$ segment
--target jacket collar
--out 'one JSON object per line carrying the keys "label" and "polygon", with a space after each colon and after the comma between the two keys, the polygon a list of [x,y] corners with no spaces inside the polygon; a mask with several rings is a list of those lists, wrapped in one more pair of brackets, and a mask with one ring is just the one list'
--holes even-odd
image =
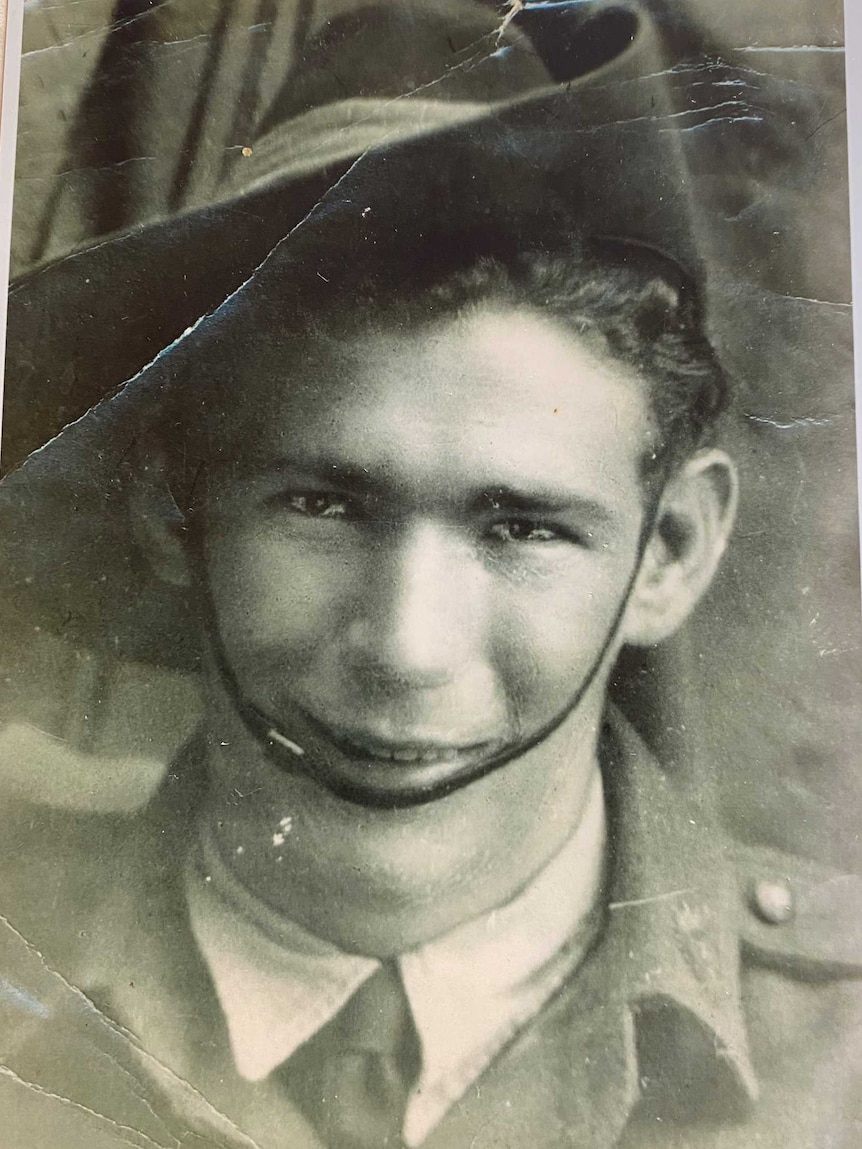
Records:
{"label": "jacket collar", "polygon": [[[611,713],[606,730],[603,764],[612,803],[611,818],[612,883],[608,907],[608,939],[625,956],[619,998],[635,1020],[635,1028],[642,1039],[658,1012],[673,1013],[677,1021],[702,1034],[742,1106],[757,1099],[757,1084],[751,1064],[740,995],[739,970],[739,941],[736,917],[736,879],[724,836],[717,825],[709,785],[676,762],[663,769],[631,726],[617,713]],[[648,1053],[646,1040],[641,1042],[642,1054]]]}
{"label": "jacket collar", "polygon": [[589,1144],[594,1149],[615,1144],[633,1110],[665,1105],[677,1120],[687,1118],[679,1099],[692,1098],[701,1111],[704,1089],[717,1094],[736,1112],[744,1112],[758,1095],[751,1064],[740,998],[738,937],[733,913],[734,878],[707,800],[682,769],[663,769],[623,716],[610,709],[603,735],[602,760],[609,805],[610,891],[605,928],[588,960],[533,1027],[529,1028],[482,1081],[481,1097],[468,1098],[427,1143],[427,1149],[443,1149],[452,1143],[482,1146],[536,1143],[536,1130],[544,1133],[543,1145]]}

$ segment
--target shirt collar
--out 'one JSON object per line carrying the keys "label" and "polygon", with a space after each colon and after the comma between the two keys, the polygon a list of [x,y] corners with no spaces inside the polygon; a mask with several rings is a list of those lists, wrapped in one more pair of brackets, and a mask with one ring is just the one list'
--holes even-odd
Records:
{"label": "shirt collar", "polygon": [[[575,966],[594,936],[605,852],[605,820],[601,775],[596,772],[583,818],[561,851],[514,900],[399,958],[400,970],[422,1046],[422,1071],[408,1110],[404,1136],[416,1144],[525,1022],[535,1015]],[[345,953],[277,914],[251,896],[224,865],[206,832],[187,874],[187,893],[192,931],[209,968],[226,1022],[235,1064],[240,1075],[253,1082],[267,1076],[330,1019],[379,965],[375,959]]]}

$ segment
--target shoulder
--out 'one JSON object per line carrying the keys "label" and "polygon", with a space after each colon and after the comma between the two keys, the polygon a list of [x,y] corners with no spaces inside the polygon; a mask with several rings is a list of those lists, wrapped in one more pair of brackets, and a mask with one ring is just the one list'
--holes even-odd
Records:
{"label": "shoulder", "polygon": [[820,1143],[820,1137],[862,1136],[862,1099],[859,1088],[862,1068],[862,879],[819,863],[763,847],[735,847],[736,903],[741,957],[740,990],[752,1060],[761,1089],[754,1124],[763,1130],[763,1144],[789,1146]]}
{"label": "shoulder", "polygon": [[80,970],[107,936],[120,929],[128,915],[120,912],[124,904],[146,899],[148,889],[158,885],[171,851],[159,851],[164,836],[145,810],[130,814],[91,814],[27,803],[7,803],[0,815],[0,925],[45,954],[46,960],[62,971]]}
{"label": "shoulder", "polygon": [[862,877],[837,870],[818,862],[778,851],[768,847],[736,844],[728,848],[732,854],[736,881],[735,908],[744,961],[748,964],[772,968],[802,979],[862,979]]}
{"label": "shoulder", "polygon": [[134,837],[138,819],[133,816],[93,814],[31,802],[15,801],[6,804],[0,817],[0,871],[3,877],[3,907],[20,907],[20,912],[28,916],[35,914],[39,902],[53,903],[54,913],[77,907],[82,903],[97,901],[116,875],[116,861],[121,843]]}

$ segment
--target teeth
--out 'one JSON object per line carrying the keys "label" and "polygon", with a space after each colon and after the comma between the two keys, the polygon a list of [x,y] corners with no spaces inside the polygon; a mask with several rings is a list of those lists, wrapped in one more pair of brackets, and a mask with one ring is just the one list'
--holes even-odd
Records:
{"label": "teeth", "polygon": [[392,751],[391,757],[396,761],[410,762],[419,760],[421,756],[421,751],[411,748],[400,748]]}
{"label": "teeth", "polygon": [[458,756],[459,752],[456,748],[450,747],[433,748],[429,747],[411,746],[388,748],[361,742],[355,743],[359,750],[371,757],[386,761],[435,763],[453,759]]}

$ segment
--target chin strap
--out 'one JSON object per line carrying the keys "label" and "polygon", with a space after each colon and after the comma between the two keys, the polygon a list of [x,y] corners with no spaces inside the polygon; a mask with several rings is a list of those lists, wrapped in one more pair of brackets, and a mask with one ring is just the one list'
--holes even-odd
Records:
{"label": "chin strap", "polygon": [[531,750],[552,735],[579,705],[595,680],[616,638],[642,567],[647,547],[655,526],[661,497],[661,490],[651,503],[644,520],[633,567],[606,636],[596,657],[571,699],[550,721],[530,736],[515,742],[424,789],[407,793],[388,787],[359,787],[343,778],[327,765],[325,752],[314,752],[329,742],[328,733],[310,714],[297,707],[289,723],[281,723],[246,697],[227,656],[218,624],[213,598],[202,562],[197,562],[199,582],[206,607],[209,634],[214,663],[225,693],[249,733],[264,747],[271,761],[287,773],[311,778],[341,799],[369,808],[392,809],[423,805],[448,795],[490,774]]}

